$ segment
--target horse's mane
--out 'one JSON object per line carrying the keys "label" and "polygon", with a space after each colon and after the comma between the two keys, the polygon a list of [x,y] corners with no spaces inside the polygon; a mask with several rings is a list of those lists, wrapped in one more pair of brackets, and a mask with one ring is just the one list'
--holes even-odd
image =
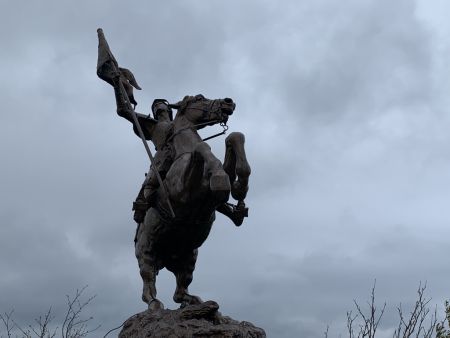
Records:
{"label": "horse's mane", "polygon": [[193,96],[186,96],[180,101],[170,106],[176,109],[177,109],[179,114],[183,114],[189,104],[190,103],[195,102],[201,99],[204,99],[204,96],[200,94]]}

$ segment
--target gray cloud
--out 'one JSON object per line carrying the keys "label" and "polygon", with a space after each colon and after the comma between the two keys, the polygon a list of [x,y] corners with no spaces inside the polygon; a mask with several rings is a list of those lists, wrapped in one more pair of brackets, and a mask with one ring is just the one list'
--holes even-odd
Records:
{"label": "gray cloud", "polygon": [[[133,71],[144,90],[137,93],[138,111],[147,112],[154,97],[162,97],[175,101],[187,94],[202,93],[210,97],[233,97],[238,107],[230,122],[230,130],[243,130],[253,170],[248,202],[251,217],[238,229],[220,215],[208,240],[201,249],[192,290],[205,299],[217,299],[223,313],[259,324],[273,337],[320,337],[329,323],[333,332],[344,332],[345,312],[351,308],[353,299],[365,301],[375,278],[380,302],[387,300],[389,307],[382,329],[387,333],[395,322],[395,305],[413,302],[418,282],[428,280],[428,291],[436,304],[448,297],[445,282],[449,277],[442,264],[446,256],[450,171],[448,122],[447,35],[449,26],[442,18],[442,4],[405,1],[351,1],[344,4],[323,0],[305,3],[260,1],[219,3],[196,1],[155,4],[142,1],[131,4],[114,1],[80,2],[2,3],[0,7],[1,75],[0,153],[3,161],[0,167],[0,311],[15,307],[19,322],[28,323],[52,305],[58,315],[64,310],[64,295],[89,283],[88,293],[98,295],[90,310],[106,331],[145,307],[140,300],[140,282],[132,244],[134,229],[130,207],[148,165],[142,147],[127,123],[116,117],[112,89],[96,77],[97,27],[102,27],[119,62]],[[157,285],[163,301],[171,308],[174,278],[162,271]],[[223,157],[223,138],[210,142],[219,159]]]}

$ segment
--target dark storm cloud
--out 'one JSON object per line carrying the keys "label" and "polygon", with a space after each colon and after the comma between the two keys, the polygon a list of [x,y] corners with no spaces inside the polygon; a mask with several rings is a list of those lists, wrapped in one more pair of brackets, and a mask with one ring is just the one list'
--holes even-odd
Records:
{"label": "dark storm cloud", "polygon": [[[446,90],[449,84],[442,74],[446,64],[435,33],[419,17],[412,1],[349,1],[344,4],[325,0],[306,3],[258,1],[220,3],[199,1],[165,3],[100,1],[26,3],[18,1],[0,4],[1,71],[0,153],[3,159],[0,171],[0,270],[0,311],[14,306],[21,322],[30,322],[52,304],[59,314],[64,308],[64,295],[88,283],[88,293],[99,295],[90,309],[106,331],[144,307],[140,300],[140,282],[133,250],[134,227],[130,207],[148,165],[141,145],[128,124],[116,117],[112,89],[96,77],[97,27],[102,27],[119,62],[133,71],[144,91],[136,93],[139,111],[147,113],[152,100],[161,96],[175,102],[187,94],[202,93],[209,97],[233,97],[238,107],[230,122],[230,130],[243,130],[253,171],[248,201],[251,218],[239,229],[220,215],[208,240],[201,249],[191,292],[219,301],[223,313],[260,324],[272,337],[320,337],[328,322],[340,332],[353,298],[365,300],[376,277],[381,302],[387,299],[392,307],[412,300],[419,281],[429,280],[429,292],[438,303],[446,296],[447,273],[441,267],[449,216],[447,209],[450,163]],[[172,275],[162,271],[158,284],[161,299],[170,307],[174,283]],[[223,158],[224,144],[222,139],[210,142],[218,158]],[[387,332],[396,319],[392,310],[383,327]]]}

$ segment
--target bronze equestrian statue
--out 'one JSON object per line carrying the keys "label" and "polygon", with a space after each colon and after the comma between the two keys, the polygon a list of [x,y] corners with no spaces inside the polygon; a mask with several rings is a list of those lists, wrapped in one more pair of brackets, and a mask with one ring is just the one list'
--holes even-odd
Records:
{"label": "bronze equestrian statue", "polygon": [[[143,283],[142,299],[150,309],[164,308],[162,304],[156,297],[155,281],[159,270],[165,268],[174,273],[176,280],[176,288],[173,299],[182,306],[200,303],[202,299],[188,293],[188,287],[192,281],[198,250],[208,236],[215,218],[215,212],[218,211],[229,217],[237,226],[241,225],[248,212],[244,202],[248,189],[248,181],[251,170],[246,158],[244,146],[244,134],[235,132],[231,133],[225,140],[226,150],[224,164],[214,156],[209,145],[199,135],[197,130],[209,126],[220,124],[225,130],[227,121],[235,109],[235,104],[231,98],[211,100],[201,95],[187,96],[177,103],[171,104],[167,100],[157,99],[152,106],[153,118],[133,111],[137,103],[133,96],[133,88],[140,89],[132,73],[128,70],[120,67],[111,52],[101,29],[98,29],[99,49],[97,72],[99,77],[112,85],[115,93],[118,115],[130,121],[136,134],[142,139],[152,163],[150,169],[133,206],[135,220],[138,224],[135,241],[135,250]],[[147,144],[146,140],[151,140],[157,151],[154,158]],[[237,202],[237,206],[229,203],[230,194]],[[173,119],[173,109],[178,111]]]}

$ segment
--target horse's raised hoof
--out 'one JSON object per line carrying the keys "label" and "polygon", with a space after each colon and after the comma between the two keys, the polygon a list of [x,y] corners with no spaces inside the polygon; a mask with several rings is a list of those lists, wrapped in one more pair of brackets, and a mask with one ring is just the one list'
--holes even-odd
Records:
{"label": "horse's raised hoof", "polygon": [[242,200],[238,202],[237,206],[233,207],[233,211],[231,217],[231,219],[236,226],[241,226],[245,217],[248,217],[248,209],[245,205],[244,200],[243,202]]}
{"label": "horse's raised hoof", "polygon": [[210,188],[212,192],[217,199],[218,201],[225,202],[229,199],[229,195],[231,190],[231,186],[230,182],[229,177],[224,171],[218,171],[211,175],[210,182]]}
{"label": "horse's raised hoof", "polygon": [[153,311],[161,310],[164,309],[164,306],[162,302],[157,299],[152,299],[148,304],[148,310]]}

